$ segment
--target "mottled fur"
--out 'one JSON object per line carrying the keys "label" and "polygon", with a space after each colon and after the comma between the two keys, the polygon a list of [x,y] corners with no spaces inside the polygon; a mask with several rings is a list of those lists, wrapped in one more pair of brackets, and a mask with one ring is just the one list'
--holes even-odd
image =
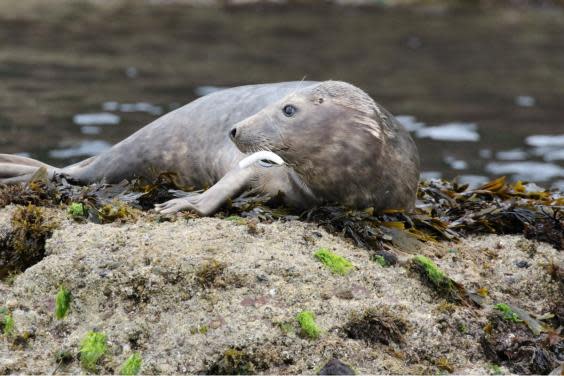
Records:
{"label": "mottled fur", "polygon": [[[156,120],[102,154],[62,169],[52,167],[31,159],[0,154],[0,183],[9,183],[28,180],[39,167],[47,167],[49,174],[63,174],[76,183],[85,184],[103,180],[113,183],[139,176],[151,177],[160,172],[169,171],[178,173],[184,184],[200,188],[212,187],[204,193],[170,201],[158,206],[157,210],[166,213],[187,209],[206,215],[212,214],[228,199],[248,188],[266,196],[282,192],[288,205],[305,208],[325,202],[336,202],[361,208],[370,207],[380,210],[391,208],[409,210],[413,208],[419,172],[418,154],[412,139],[390,114],[361,90],[345,82],[327,81],[323,82],[294,82],[245,86],[224,90],[201,98]],[[258,164],[241,170],[237,164],[249,153],[261,150],[274,151],[288,163],[282,167],[263,167]],[[295,117],[286,117],[281,110],[287,104],[294,104],[298,109]],[[238,135],[232,141],[228,135],[234,127]]]}

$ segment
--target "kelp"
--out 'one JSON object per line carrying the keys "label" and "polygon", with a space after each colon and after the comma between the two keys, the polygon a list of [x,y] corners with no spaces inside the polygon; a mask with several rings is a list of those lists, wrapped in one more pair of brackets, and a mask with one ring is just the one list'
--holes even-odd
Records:
{"label": "kelp", "polygon": [[23,183],[11,185],[0,185],[0,209],[10,204],[17,205],[55,206],[66,199],[63,196],[62,185],[49,179],[45,168],[41,168],[36,172],[28,183]]}
{"label": "kelp", "polygon": [[526,238],[533,239],[549,243],[559,250],[564,249],[564,198],[561,193],[544,190],[533,184],[525,184],[520,181],[514,184],[507,183],[505,177],[501,177],[470,191],[467,185],[460,186],[455,182],[440,180],[425,181],[420,183],[415,212],[409,214],[394,209],[375,215],[371,209],[363,210],[353,210],[338,206],[325,206],[312,209],[303,214],[301,218],[318,223],[331,232],[339,233],[354,240],[358,245],[374,249],[383,249],[385,243],[401,243],[399,234],[403,233],[403,238],[408,236],[424,242],[430,242],[438,240],[456,240],[472,234],[494,233],[499,234],[524,234]]}
{"label": "kelp", "polygon": [[[300,213],[283,206],[283,196],[269,197],[257,196],[249,192],[228,201],[216,216],[224,218],[234,216],[256,219],[263,222],[298,219],[317,223],[330,232],[340,234],[353,240],[357,245],[374,250],[383,250],[390,244],[415,255],[419,242],[431,242],[441,240],[455,241],[468,235],[488,233],[505,234],[523,234],[527,238],[549,243],[559,250],[564,249],[564,196],[559,192],[545,190],[532,183],[517,182],[510,185],[503,176],[474,189],[444,180],[421,181],[418,190],[416,208],[411,214],[400,210],[387,210],[378,214],[372,208],[354,209],[335,204],[326,204]],[[0,207],[10,204],[31,204],[43,206],[56,206],[62,204],[81,203],[88,212],[88,220],[103,223],[118,219],[120,215],[104,217],[102,207],[121,202],[131,207],[145,210],[150,209],[156,204],[175,198],[204,192],[182,185],[177,174],[165,171],[152,179],[140,178],[115,184],[96,183],[85,187],[74,186],[59,176],[50,181],[40,174],[31,183],[12,186],[0,186]]]}
{"label": "kelp", "polygon": [[[512,373],[521,374],[548,374],[558,366],[558,355],[561,351],[558,344],[561,343],[560,335],[555,332],[537,332],[530,326],[524,325],[522,320],[524,311],[506,304],[498,304],[488,316],[488,322],[479,340],[487,359],[495,363],[505,365]],[[510,312],[509,317],[506,312]]]}

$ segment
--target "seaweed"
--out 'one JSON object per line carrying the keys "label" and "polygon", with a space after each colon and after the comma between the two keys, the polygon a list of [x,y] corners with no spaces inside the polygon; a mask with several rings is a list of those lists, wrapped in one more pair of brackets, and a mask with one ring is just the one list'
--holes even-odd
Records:
{"label": "seaweed", "polygon": [[332,271],[333,273],[341,275],[345,275],[349,273],[353,266],[348,260],[343,257],[336,254],[325,248],[321,248],[315,252],[314,257],[316,258]]}
{"label": "seaweed", "polygon": [[293,323],[288,321],[283,321],[281,322],[277,322],[276,324],[285,336],[286,335],[290,335],[294,333],[295,331]]}
{"label": "seaweed", "polygon": [[167,171],[165,172],[158,173],[154,179],[149,179],[142,177],[132,180],[128,186],[126,191],[133,192],[140,192],[141,194],[134,198],[135,203],[145,210],[152,209],[155,204],[164,202],[178,197],[186,192],[193,192],[195,187],[183,185],[178,174],[174,172]]}
{"label": "seaweed", "polygon": [[451,279],[447,277],[443,271],[433,262],[428,258],[421,255],[417,255],[413,260],[415,264],[420,266],[424,276],[434,286],[439,288],[448,290],[452,289],[453,284]]}
{"label": "seaweed", "polygon": [[96,369],[96,365],[99,359],[103,357],[107,350],[107,338],[105,334],[98,332],[92,331],[86,332],[86,334],[80,345],[80,360],[83,368],[90,371],[94,371]]}
{"label": "seaweed", "polygon": [[372,258],[374,262],[378,263],[380,266],[384,267],[388,267],[389,265],[387,261],[383,256],[379,255],[374,255]]}
{"label": "seaweed", "polygon": [[17,205],[26,205],[48,206],[53,207],[66,200],[66,197],[60,188],[60,185],[48,179],[46,168],[40,168],[33,176],[28,183],[22,183],[6,185],[0,185],[0,209],[10,204]]}
{"label": "seaweed", "polygon": [[214,259],[212,259],[202,264],[197,270],[195,276],[197,282],[200,286],[205,288],[216,287],[222,287],[225,285],[225,281],[222,278],[226,265]]}
{"label": "seaweed", "polygon": [[245,224],[246,224],[246,220],[242,217],[237,215],[231,215],[227,217],[226,216],[225,220],[233,222],[240,225]]}
{"label": "seaweed", "polygon": [[491,364],[490,367],[489,367],[493,375],[501,375],[503,374],[502,370],[500,366],[496,364]]}
{"label": "seaweed", "polygon": [[320,224],[329,232],[341,234],[353,240],[357,245],[378,251],[384,249],[384,243],[389,243],[409,253],[416,244],[411,237],[424,242],[432,242],[438,240],[450,240],[454,241],[471,234],[495,233],[500,234],[523,234],[528,238],[550,243],[557,249],[564,249],[564,211],[560,209],[564,204],[564,197],[559,193],[539,190],[535,185],[518,182],[510,186],[506,181],[504,176],[473,190],[468,190],[466,186],[459,186],[455,183],[442,180],[424,181],[420,183],[417,195],[418,199],[416,210],[412,213],[406,213],[400,210],[387,210],[377,214],[371,208],[364,210],[352,209],[337,205],[326,205],[311,209],[301,214],[302,219]]}
{"label": "seaweed", "polygon": [[206,373],[212,375],[247,375],[256,373],[257,369],[250,355],[243,351],[233,348],[229,348],[215,361]]}
{"label": "seaweed", "polygon": [[199,326],[194,326],[190,327],[190,332],[192,335],[199,334],[197,333],[204,335],[208,333],[209,329],[210,328],[206,325],[203,325]]}
{"label": "seaweed", "polygon": [[142,359],[140,354],[139,353],[135,353],[128,357],[121,367],[119,371],[119,375],[124,375],[131,376],[139,374],[141,367],[142,363]]}
{"label": "seaweed", "polygon": [[84,204],[79,202],[72,202],[69,206],[67,211],[71,216],[74,219],[80,219],[86,217],[88,211]]}
{"label": "seaweed", "polygon": [[295,317],[301,329],[302,335],[311,339],[316,339],[320,337],[321,331],[315,322],[315,316],[313,312],[309,311],[302,311]]}
{"label": "seaweed", "polygon": [[110,223],[114,222],[118,220],[123,221],[130,219],[136,219],[139,215],[129,206],[123,202],[114,200],[110,203],[104,205],[97,209],[97,214],[98,218],[101,223]]}
{"label": "seaweed", "polygon": [[528,329],[521,323],[510,319],[506,319],[504,313],[494,309],[488,316],[488,324],[479,340],[486,357],[492,362],[499,365],[503,365],[516,374],[549,374],[558,364],[559,351],[556,346],[551,346],[550,333],[543,333],[537,335]]}
{"label": "seaweed", "polygon": [[63,319],[66,315],[70,306],[71,296],[70,292],[61,286],[58,292],[55,297],[55,317],[59,320]]}
{"label": "seaweed", "polygon": [[[301,219],[319,224],[329,232],[340,234],[353,240],[357,245],[376,251],[384,250],[386,242],[409,253],[418,248],[418,243],[445,240],[455,241],[470,234],[494,233],[501,234],[523,234],[528,238],[549,243],[558,249],[564,249],[564,197],[561,193],[544,190],[533,184],[519,181],[510,185],[503,176],[470,191],[467,186],[443,180],[421,181],[418,188],[416,209],[410,214],[400,210],[387,210],[377,213],[373,208],[353,209],[329,202],[303,212],[284,207],[282,194],[272,197],[254,196],[251,191],[229,201],[220,210],[217,216],[224,218],[235,216],[263,221]],[[0,207],[10,204],[31,204],[45,206],[55,206],[61,203],[80,202],[89,210],[96,209],[102,213],[101,218],[89,214],[89,220],[94,221],[110,222],[123,217],[123,209],[102,208],[114,200],[122,202],[134,208],[151,209],[156,203],[204,191],[194,191],[194,187],[183,186],[178,174],[171,172],[153,173],[154,178],[139,178],[114,184],[93,184],[84,188],[71,185],[62,175],[48,181],[46,173],[39,173],[32,183],[0,187]]]}
{"label": "seaweed", "polygon": [[444,356],[439,358],[435,361],[435,364],[437,367],[450,373],[454,372],[454,368],[447,357]]}
{"label": "seaweed", "polygon": [[386,345],[393,343],[400,344],[405,341],[404,336],[408,329],[408,324],[405,319],[394,314],[385,307],[383,308],[370,308],[362,312],[356,312],[351,313],[348,322],[344,325],[343,329],[348,338],[365,341],[367,343],[373,345],[379,343]]}
{"label": "seaweed", "polygon": [[0,240],[0,278],[4,278],[14,272],[22,271],[35,264],[45,257],[45,244],[47,239],[51,236],[53,231],[58,226],[53,222],[49,221],[45,216],[42,208],[30,204],[26,206],[16,208],[11,219],[11,232],[4,238]]}

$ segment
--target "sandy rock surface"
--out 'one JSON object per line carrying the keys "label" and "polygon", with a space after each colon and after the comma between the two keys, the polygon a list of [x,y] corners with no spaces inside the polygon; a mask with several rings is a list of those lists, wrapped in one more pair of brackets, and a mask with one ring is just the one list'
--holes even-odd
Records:
{"label": "sandy rock surface", "polygon": [[[314,373],[329,359],[336,357],[360,373],[432,373],[450,371],[458,373],[488,373],[492,364],[485,356],[479,340],[491,309],[448,304],[403,264],[385,268],[370,259],[369,253],[345,239],[329,234],[316,225],[296,221],[254,225],[214,218],[206,218],[157,223],[153,218],[143,217],[135,223],[101,225],[75,223],[62,211],[53,210],[49,213],[59,222],[59,228],[47,242],[45,258],[18,276],[12,283],[0,282],[0,304],[10,311],[14,319],[16,332],[28,338],[20,344],[0,336],[0,373],[51,373],[58,367],[57,353],[68,350],[73,356],[69,363],[59,365],[57,373],[81,373],[78,353],[80,342],[87,331],[96,330],[107,334],[109,349],[97,366],[100,373],[115,373],[128,356],[137,351],[143,357],[142,374],[212,373],[230,349],[236,349],[257,373]],[[546,244],[532,242],[521,237],[488,235],[466,239],[461,242],[427,244],[418,252],[427,255],[455,280],[470,290],[485,288],[489,291],[488,301],[511,303],[536,314],[549,312],[561,290],[545,269],[548,262],[563,263],[563,255]],[[385,343],[350,338],[345,329],[353,313],[361,313],[372,308],[406,324],[402,340]],[[334,274],[312,256],[321,247],[327,248],[351,261],[355,268],[345,276]],[[295,317],[302,310],[312,311],[322,332],[318,340],[302,337]],[[62,321],[54,318],[54,297],[61,284],[71,291],[72,299],[68,315]],[[14,206],[0,210],[0,235],[8,231]]]}

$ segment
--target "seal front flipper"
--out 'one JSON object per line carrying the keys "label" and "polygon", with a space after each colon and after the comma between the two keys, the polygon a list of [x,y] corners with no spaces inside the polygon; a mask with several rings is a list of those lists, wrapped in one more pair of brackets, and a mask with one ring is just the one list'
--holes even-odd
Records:
{"label": "seal front flipper", "polygon": [[236,196],[249,186],[252,179],[257,173],[251,166],[243,168],[238,166],[230,171],[214,185],[202,194],[197,194],[171,200],[164,203],[155,205],[155,210],[162,214],[168,214],[177,212],[183,210],[192,210],[202,216],[208,216],[214,213],[229,199]]}

